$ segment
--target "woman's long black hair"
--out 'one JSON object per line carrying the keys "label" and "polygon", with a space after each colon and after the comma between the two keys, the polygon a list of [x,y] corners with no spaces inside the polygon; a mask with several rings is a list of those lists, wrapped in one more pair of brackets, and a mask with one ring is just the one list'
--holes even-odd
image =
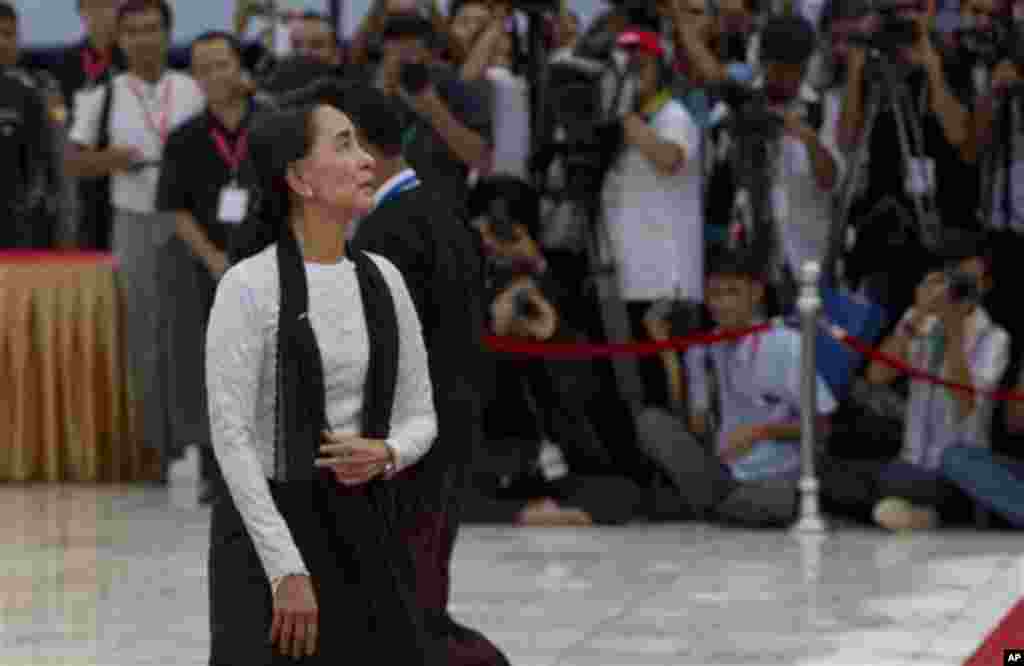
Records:
{"label": "woman's long black hair", "polygon": [[275,243],[280,285],[280,303],[277,344],[277,383],[274,473],[279,480],[300,481],[313,480],[315,456],[326,419],[323,364],[316,339],[308,317],[308,287],[302,253],[291,225],[294,211],[293,196],[286,179],[290,167],[310,152],[315,139],[314,105],[263,113],[254,120],[249,133],[247,159],[241,171],[241,180],[251,193],[246,218],[232,240],[230,259],[234,263],[255,255]]}

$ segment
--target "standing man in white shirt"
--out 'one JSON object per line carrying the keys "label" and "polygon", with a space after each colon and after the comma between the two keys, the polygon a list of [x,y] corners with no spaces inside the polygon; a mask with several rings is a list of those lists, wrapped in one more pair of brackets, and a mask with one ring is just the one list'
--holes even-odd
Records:
{"label": "standing man in white shirt", "polygon": [[[643,316],[654,302],[666,298],[675,298],[694,303],[702,302],[703,274],[703,242],[701,196],[700,130],[685,107],[671,97],[669,68],[665,61],[665,49],[658,35],[650,31],[630,29],[619,35],[618,45],[629,52],[631,70],[635,73],[637,106],[622,122],[625,147],[613,165],[604,183],[603,208],[623,300],[627,303],[634,335],[642,339],[648,337],[643,326]],[[639,367],[646,385],[648,401],[663,404],[667,401],[663,372],[656,358]]]}
{"label": "standing man in white shirt", "polygon": [[160,352],[160,275],[161,251],[176,229],[174,214],[157,214],[155,204],[160,164],[168,134],[204,108],[204,97],[192,77],[168,69],[167,60],[173,17],[166,0],[128,0],[119,7],[117,21],[118,41],[127,61],[127,71],[113,78],[108,84],[76,94],[74,118],[66,164],[70,174],[80,178],[112,177],[111,197],[114,210],[113,247],[119,266],[126,302],[126,332],[134,400],[141,400],[141,433],[147,445],[165,454],[168,426]]}
{"label": "standing man in white shirt", "polygon": [[809,260],[820,261],[826,253],[832,216],[832,192],[842,181],[843,159],[836,140],[836,133],[840,115],[839,95],[815,89],[807,83],[808,67],[816,48],[817,38],[813,27],[807,19],[798,15],[783,15],[770,18],[761,33],[760,53],[762,76],[755,80],[754,86],[764,94],[770,109],[778,113],[784,122],[779,157],[772,189],[772,209],[782,243],[781,251],[794,274],[798,273],[801,265]]}

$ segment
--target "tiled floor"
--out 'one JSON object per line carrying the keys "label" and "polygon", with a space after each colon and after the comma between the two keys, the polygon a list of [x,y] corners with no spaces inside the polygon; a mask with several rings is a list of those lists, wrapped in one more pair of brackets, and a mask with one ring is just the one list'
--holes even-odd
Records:
{"label": "tiled floor", "polygon": [[[1024,539],[1009,533],[952,532],[897,537],[868,530],[840,530],[823,539],[799,538],[784,532],[727,530],[687,524],[584,530],[530,530],[475,528],[466,530],[456,552],[454,612],[467,623],[484,631],[508,653],[514,666],[672,666],[694,664],[764,664],[884,666],[902,664],[960,665],[1024,590]],[[0,666],[140,666],[154,664],[199,666],[205,663],[207,638],[205,568],[208,511],[197,507],[192,476],[179,470],[172,488],[52,486],[0,486],[3,516],[0,520]]]}

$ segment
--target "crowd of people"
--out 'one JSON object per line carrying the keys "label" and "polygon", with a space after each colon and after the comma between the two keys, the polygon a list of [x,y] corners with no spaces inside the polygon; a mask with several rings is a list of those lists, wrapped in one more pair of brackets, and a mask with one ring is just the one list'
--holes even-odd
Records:
{"label": "crowd of people", "polygon": [[[786,525],[796,518],[800,467],[800,335],[778,323],[738,341],[624,361],[643,391],[637,401],[623,385],[621,369],[611,362],[556,360],[459,348],[476,329],[533,342],[589,342],[612,337],[600,283],[609,266],[629,338],[662,340],[701,328],[745,329],[790,313],[795,277],[806,260],[820,261],[850,302],[873,303],[885,316],[876,346],[919,370],[981,391],[961,390],[906,376],[879,362],[852,363],[843,382],[819,366],[819,472],[826,511],[898,530],[972,520],[981,508],[1001,524],[1024,526],[1024,476],[1013,435],[1024,431],[1024,401],[996,402],[987,390],[1017,387],[1023,322],[1013,298],[1024,220],[1022,3],[1016,0],[792,2],[768,6],[753,0],[670,0],[612,5],[587,27],[569,10],[550,9],[537,24],[513,4],[464,0],[445,8],[407,0],[377,0],[351,40],[342,40],[328,17],[312,12],[288,19],[288,52],[250,37],[258,3],[238,1],[235,26],[201,35],[180,53],[172,48],[173,8],[162,0],[78,0],[86,39],[50,60],[20,50],[18,15],[0,1],[0,154],[14,174],[4,179],[2,247],[107,250],[116,254],[125,298],[128,356],[142,406],[142,439],[170,464],[191,444],[201,449],[205,502],[224,490],[210,424],[203,360],[208,320],[222,279],[236,262],[255,195],[247,169],[250,125],[265,111],[287,107],[319,81],[343,85],[354,130],[377,164],[375,212],[355,222],[351,243],[390,259],[406,278],[434,366],[473,367],[433,382],[443,439],[473,442],[443,460],[466,467],[460,520],[538,525],[585,525],[696,518],[753,525]],[[573,214],[572,169],[554,162],[539,169],[534,153],[547,121],[537,110],[536,55],[526,45],[542,25],[543,67],[573,67],[580,59],[622,64],[633,90],[629,106],[602,127],[602,144],[614,145],[590,202],[599,220]],[[455,221],[440,237],[426,231],[437,218]],[[393,209],[383,204],[413,188],[415,199]],[[480,292],[462,292],[466,275],[478,277]],[[766,158],[748,159],[764,143]]]}

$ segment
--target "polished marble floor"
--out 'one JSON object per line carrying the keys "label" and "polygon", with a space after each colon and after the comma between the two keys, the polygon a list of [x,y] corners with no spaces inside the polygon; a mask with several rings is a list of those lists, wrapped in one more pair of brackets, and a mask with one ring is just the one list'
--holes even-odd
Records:
{"label": "polished marble floor", "polygon": [[[851,665],[962,664],[1015,601],[1024,596],[1024,541],[1016,533],[950,532],[903,536],[843,528],[823,538],[799,538],[786,532],[730,530],[691,524],[580,530],[531,530],[481,527],[466,530],[456,552],[453,610],[461,620],[484,631],[507,652],[514,666],[666,666],[736,664]],[[190,457],[169,488],[0,485],[3,512],[0,521],[0,666],[199,666],[205,663],[207,636],[205,569],[208,511],[197,505]]]}

